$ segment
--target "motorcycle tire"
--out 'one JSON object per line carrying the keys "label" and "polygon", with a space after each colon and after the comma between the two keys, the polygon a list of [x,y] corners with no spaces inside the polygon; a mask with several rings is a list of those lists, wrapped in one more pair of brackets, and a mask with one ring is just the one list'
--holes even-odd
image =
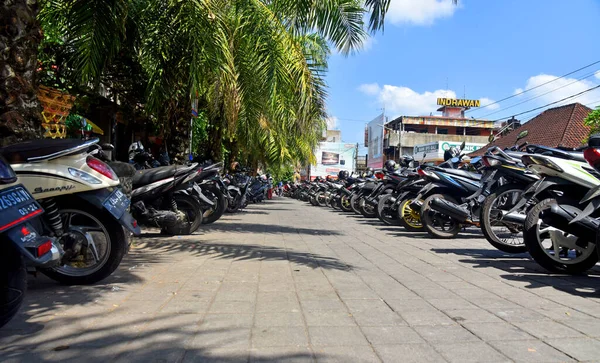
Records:
{"label": "motorcycle tire", "polygon": [[505,193],[512,191],[518,191],[523,192],[523,187],[517,184],[507,184],[495,189],[494,192],[487,196],[483,203],[481,208],[480,219],[481,229],[487,241],[498,250],[508,253],[514,254],[527,252],[527,248],[524,242],[519,244],[508,244],[499,239],[499,238],[494,231],[491,219],[491,213],[494,203],[498,197]]}
{"label": "motorcycle tire", "polygon": [[397,211],[400,224],[406,230],[410,232],[424,232],[424,227],[421,218],[420,213],[414,210],[410,206],[410,202],[411,204],[415,195],[412,196],[408,196],[401,201]]}
{"label": "motorcycle tire", "polygon": [[350,201],[350,204],[352,209],[356,214],[361,215],[362,215],[359,204],[361,196],[360,198],[358,194],[354,194],[356,195],[353,195]]}
{"label": "motorcycle tire", "polygon": [[188,235],[194,233],[199,228],[202,223],[203,215],[201,205],[195,198],[185,194],[174,194],[173,198],[177,205],[177,209],[185,214],[188,221],[192,221],[184,224],[178,224],[164,228],[163,232],[170,235]]}
{"label": "motorcycle tire", "polygon": [[369,208],[366,203],[367,203],[365,198],[362,198],[359,202],[359,206],[361,214],[366,218],[376,218],[377,216],[377,206],[372,206]]}
{"label": "motorcycle tire", "polygon": [[[64,199],[57,202],[59,209],[58,211],[61,216],[67,213],[78,213],[82,215],[91,214],[88,212],[93,211],[93,217],[97,220],[108,236],[110,249],[107,257],[101,266],[88,272],[80,270],[65,270],[60,266],[49,269],[44,269],[40,271],[50,278],[64,285],[86,285],[95,283],[104,279],[112,274],[119,266],[128,249],[128,237],[124,229],[118,221],[114,219],[110,213],[104,209],[100,209],[88,204],[80,199]],[[69,231],[68,226],[64,232]]]}
{"label": "motorcycle tire", "polygon": [[330,207],[335,210],[339,209],[338,208],[338,203],[336,201],[335,196],[337,195],[331,195],[329,201],[329,207]]}
{"label": "motorcycle tire", "polygon": [[213,185],[209,185],[202,188],[208,193],[212,194],[212,199],[215,205],[212,209],[212,213],[207,214],[208,210],[203,213],[202,224],[210,224],[220,219],[227,208],[227,199],[222,192],[217,186]]}
{"label": "motorcycle tire", "polygon": [[325,197],[323,192],[318,192],[316,195],[315,200],[316,198],[317,204],[318,206],[323,207],[327,206]]}
{"label": "motorcycle tire", "polygon": [[339,200],[338,202],[338,206],[342,211],[347,212],[353,212],[353,210],[350,204],[350,199],[351,199],[348,195],[344,194],[343,194]]}
{"label": "motorcycle tire", "polygon": [[[566,198],[561,198],[557,199],[551,198],[543,200],[530,209],[527,215],[524,226],[524,241],[528,251],[531,256],[537,263],[548,271],[572,274],[581,274],[595,266],[598,261],[598,255],[595,249],[597,248],[595,244],[588,242],[588,247],[584,253],[573,261],[567,261],[550,256],[548,250],[543,246],[538,229],[542,223],[539,217],[542,212],[549,209],[554,205],[569,205],[573,207],[577,207],[579,203]],[[583,246],[577,237],[576,245]],[[570,238],[561,233],[563,238]]]}
{"label": "motorcycle tire", "polygon": [[[424,229],[430,235],[435,238],[446,239],[454,238],[460,231],[462,227],[461,224],[451,218],[431,209],[430,204],[434,198],[441,198],[453,203],[458,203],[455,199],[448,195],[436,194],[432,194],[424,200],[421,210],[421,222],[423,223]],[[445,222],[449,222],[450,224],[447,230],[444,228]],[[444,217],[436,218],[436,214]],[[436,224],[440,226],[436,229]]]}
{"label": "motorcycle tire", "polygon": [[377,208],[377,215],[380,220],[384,223],[388,225],[395,226],[400,226],[400,221],[396,213],[389,208],[391,205],[390,199],[394,198],[392,194],[386,194],[379,200]]}
{"label": "motorcycle tire", "polygon": [[6,324],[14,317],[21,307],[26,292],[27,284],[27,273],[25,264],[21,255],[10,241],[2,240],[0,248],[0,328]]}

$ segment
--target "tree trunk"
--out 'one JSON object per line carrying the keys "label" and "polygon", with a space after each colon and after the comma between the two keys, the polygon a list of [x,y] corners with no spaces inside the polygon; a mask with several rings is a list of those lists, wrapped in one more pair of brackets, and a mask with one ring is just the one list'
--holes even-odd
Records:
{"label": "tree trunk", "polygon": [[39,138],[43,135],[41,111],[42,110],[36,95],[37,87],[36,77],[37,57],[38,47],[42,37],[40,27],[36,18],[38,11],[38,4],[36,0],[3,0],[0,4],[0,53],[0,146],[8,145],[22,140]]}
{"label": "tree trunk", "polygon": [[210,124],[208,130],[208,143],[207,147],[208,153],[207,157],[215,163],[223,161],[222,143],[223,137],[224,125],[224,121],[221,116],[215,118],[210,120]]}
{"label": "tree trunk", "polygon": [[170,110],[169,117],[169,134],[168,139],[169,154],[173,164],[180,164],[188,161],[188,154],[190,143],[190,134],[191,106],[190,102],[180,102]]}

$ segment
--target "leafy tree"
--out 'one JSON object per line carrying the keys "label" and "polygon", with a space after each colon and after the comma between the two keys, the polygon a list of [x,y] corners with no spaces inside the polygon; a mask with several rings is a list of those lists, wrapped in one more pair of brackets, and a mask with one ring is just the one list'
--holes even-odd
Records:
{"label": "leafy tree", "polygon": [[590,131],[588,137],[587,136],[583,142],[586,143],[591,135],[595,134],[600,133],[600,106],[595,109],[595,110],[588,114],[589,115],[585,118],[584,123],[586,126],[590,127]]}

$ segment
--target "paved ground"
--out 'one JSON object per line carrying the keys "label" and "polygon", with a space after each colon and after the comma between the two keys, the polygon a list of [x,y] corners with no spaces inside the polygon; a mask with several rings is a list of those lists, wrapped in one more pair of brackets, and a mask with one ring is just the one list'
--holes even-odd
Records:
{"label": "paved ground", "polygon": [[575,360],[600,361],[600,278],[596,277],[549,276],[524,256],[509,256],[495,250],[473,232],[453,241],[436,241],[370,220],[282,199],[255,206],[240,214],[228,215],[200,234],[184,238],[168,238],[149,234],[139,240],[116,274],[99,286],[61,287],[43,277],[31,278],[29,295],[20,315],[0,332],[0,362],[67,361],[219,362],[262,361],[469,362],[530,361],[559,362]]}

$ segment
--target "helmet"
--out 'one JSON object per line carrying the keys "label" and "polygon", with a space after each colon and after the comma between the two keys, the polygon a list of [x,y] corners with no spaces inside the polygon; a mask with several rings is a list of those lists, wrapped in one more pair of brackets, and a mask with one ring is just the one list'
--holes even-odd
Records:
{"label": "helmet", "polygon": [[396,164],[394,160],[387,160],[384,165],[384,167],[387,171],[391,172],[395,170]]}
{"label": "helmet", "polygon": [[136,141],[129,146],[128,155],[129,155],[129,159],[133,159],[136,154],[144,151],[144,148],[142,143],[140,142],[142,141]]}
{"label": "helmet", "polygon": [[367,167],[366,175],[369,176],[373,176],[374,170],[373,168],[369,167],[368,169]]}
{"label": "helmet", "polygon": [[344,180],[349,177],[349,172],[346,170],[341,170],[338,174],[338,179],[340,180]]}
{"label": "helmet", "polygon": [[239,163],[240,162],[235,161],[233,162],[232,162],[230,166],[230,170],[234,171],[235,172],[239,171],[240,168]]}

